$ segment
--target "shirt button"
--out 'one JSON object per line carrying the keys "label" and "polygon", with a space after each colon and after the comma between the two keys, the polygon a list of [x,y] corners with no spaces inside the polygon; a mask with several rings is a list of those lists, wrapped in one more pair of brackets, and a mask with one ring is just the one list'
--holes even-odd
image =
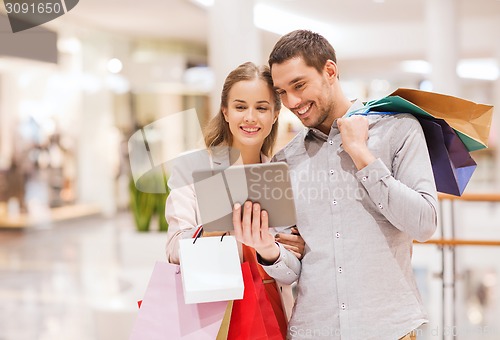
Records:
{"label": "shirt button", "polygon": [[337,205],[337,201],[335,200],[333,200],[332,203],[333,205]]}
{"label": "shirt button", "polygon": [[367,179],[366,175],[365,177],[364,175],[362,178],[362,181],[366,181]]}
{"label": "shirt button", "polygon": [[344,310],[346,309],[346,306],[343,302],[341,305],[341,309]]}
{"label": "shirt button", "polygon": [[331,145],[333,145],[333,140],[330,140],[327,142]]}
{"label": "shirt button", "polygon": [[287,275],[290,275],[292,273],[289,271],[288,270]]}
{"label": "shirt button", "polygon": [[333,169],[328,172],[333,175],[335,172]]}
{"label": "shirt button", "polygon": [[382,204],[378,204],[378,206],[380,209],[384,209],[383,208]]}
{"label": "shirt button", "polygon": [[337,233],[335,234],[336,238],[340,238],[340,233],[339,232],[335,232]]}
{"label": "shirt button", "polygon": [[339,267],[338,270],[339,273],[342,273],[343,271],[342,267]]}

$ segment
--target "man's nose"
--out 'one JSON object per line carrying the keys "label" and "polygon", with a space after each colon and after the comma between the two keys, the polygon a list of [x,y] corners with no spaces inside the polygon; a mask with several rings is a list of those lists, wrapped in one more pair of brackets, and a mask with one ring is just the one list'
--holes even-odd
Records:
{"label": "man's nose", "polygon": [[300,103],[301,102],[301,98],[296,95],[295,95],[292,93],[287,93],[286,96],[285,100],[283,100],[283,104],[289,109],[293,109],[297,107]]}

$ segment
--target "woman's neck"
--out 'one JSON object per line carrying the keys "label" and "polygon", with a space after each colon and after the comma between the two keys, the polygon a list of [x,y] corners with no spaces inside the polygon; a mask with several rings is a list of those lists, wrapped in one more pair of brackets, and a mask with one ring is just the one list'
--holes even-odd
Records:
{"label": "woman's neck", "polygon": [[258,149],[248,149],[242,150],[232,149],[232,151],[230,154],[230,163],[233,164],[252,164],[261,163],[261,152],[260,148]]}

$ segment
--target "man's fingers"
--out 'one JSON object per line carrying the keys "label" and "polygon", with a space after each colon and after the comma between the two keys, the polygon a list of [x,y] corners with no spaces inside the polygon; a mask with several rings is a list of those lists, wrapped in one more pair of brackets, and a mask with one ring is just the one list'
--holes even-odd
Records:
{"label": "man's fingers", "polygon": [[282,243],[283,247],[288,250],[294,252],[298,252],[299,250],[299,248],[298,247],[285,244]]}
{"label": "man's fingers", "polygon": [[292,250],[289,251],[294,255],[300,260],[302,259],[302,255],[301,254],[296,252]]}
{"label": "man's fingers", "polygon": [[304,243],[299,235],[288,234],[284,234],[280,233],[275,235],[278,242],[282,243],[291,244],[297,244]]}

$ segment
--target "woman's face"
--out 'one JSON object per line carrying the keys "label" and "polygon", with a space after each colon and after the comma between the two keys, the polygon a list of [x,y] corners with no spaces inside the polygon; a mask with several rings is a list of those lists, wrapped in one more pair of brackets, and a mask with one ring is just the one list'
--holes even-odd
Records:
{"label": "woman's face", "polygon": [[274,111],[274,104],[272,92],[266,82],[260,79],[245,81],[241,81],[234,84],[229,93],[228,98],[227,108],[223,108],[224,116],[229,125],[230,130],[233,136],[233,142],[232,147],[237,149],[241,152],[250,148],[261,148],[265,139],[271,131],[274,122],[276,121],[278,113]]}

